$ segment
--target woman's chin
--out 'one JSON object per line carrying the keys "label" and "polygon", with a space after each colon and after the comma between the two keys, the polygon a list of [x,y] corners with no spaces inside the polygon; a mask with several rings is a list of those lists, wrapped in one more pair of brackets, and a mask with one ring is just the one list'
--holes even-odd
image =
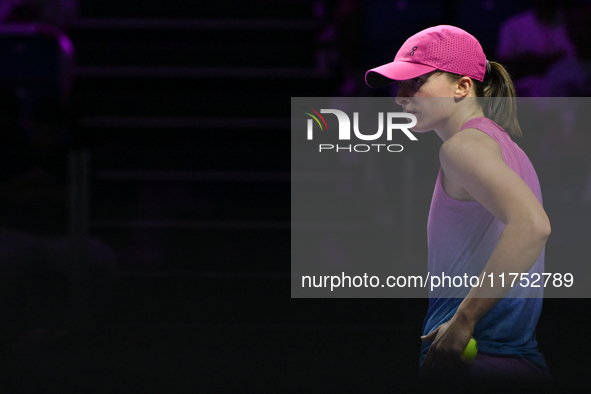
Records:
{"label": "woman's chin", "polygon": [[409,130],[414,133],[425,133],[433,130],[433,128],[426,127],[422,127],[419,125],[416,126],[410,129]]}

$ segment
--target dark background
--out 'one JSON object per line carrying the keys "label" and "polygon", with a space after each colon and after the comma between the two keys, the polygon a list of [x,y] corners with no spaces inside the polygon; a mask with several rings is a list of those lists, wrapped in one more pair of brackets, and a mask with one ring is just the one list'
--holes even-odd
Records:
{"label": "dark background", "polygon": [[[66,326],[64,335],[10,342],[3,348],[0,369],[5,391],[40,392],[66,388],[74,391],[177,392],[413,392],[419,389],[416,380],[422,321],[427,309],[427,299],[290,299],[290,178],[289,99],[296,96],[389,95],[389,90],[371,91],[363,85],[364,70],[390,61],[404,39],[424,27],[447,22],[467,29],[482,42],[486,54],[494,53],[498,25],[506,18],[529,7],[522,1],[311,1],[301,0],[148,1],[80,0],[78,16],[61,26],[75,46],[77,67],[69,100],[72,150],[90,152],[90,185],[89,234],[113,248],[118,254],[119,281],[106,310],[93,329],[77,330]],[[589,300],[547,299],[538,328],[538,340],[559,386],[588,387]],[[584,232],[575,241],[548,248],[548,259],[561,258],[587,242]],[[558,210],[555,216],[583,221],[590,212],[583,204],[569,216]],[[426,210],[413,231],[420,241],[426,222]],[[47,288],[61,291],[60,280],[41,277]],[[24,323],[23,332],[38,327]],[[431,172],[418,175],[429,181]],[[40,327],[46,322],[32,319]]]}

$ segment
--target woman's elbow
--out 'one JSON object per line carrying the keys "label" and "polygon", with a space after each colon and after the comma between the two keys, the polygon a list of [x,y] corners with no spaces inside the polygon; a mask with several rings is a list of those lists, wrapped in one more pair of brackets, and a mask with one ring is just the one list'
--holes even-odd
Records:
{"label": "woman's elbow", "polygon": [[551,226],[548,217],[544,214],[543,216],[539,217],[533,222],[532,227],[533,233],[542,240],[546,242],[551,233]]}
{"label": "woman's elbow", "polygon": [[515,225],[519,226],[521,234],[526,234],[530,239],[536,242],[541,242],[545,243],[551,232],[550,222],[544,211],[540,212],[530,212],[520,217],[514,221]]}

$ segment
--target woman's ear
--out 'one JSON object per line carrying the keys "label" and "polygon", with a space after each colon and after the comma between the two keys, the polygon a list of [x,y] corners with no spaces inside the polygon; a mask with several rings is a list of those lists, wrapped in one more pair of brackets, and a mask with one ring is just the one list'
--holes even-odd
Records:
{"label": "woman's ear", "polygon": [[461,78],[456,81],[456,87],[455,94],[457,98],[461,98],[470,96],[473,86],[473,82],[471,78],[467,76],[462,76]]}

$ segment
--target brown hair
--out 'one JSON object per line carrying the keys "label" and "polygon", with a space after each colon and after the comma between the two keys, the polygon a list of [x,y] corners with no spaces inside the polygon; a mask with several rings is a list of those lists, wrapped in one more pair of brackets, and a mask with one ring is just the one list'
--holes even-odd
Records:
{"label": "brown hair", "polygon": [[[473,79],[475,96],[479,98],[484,98],[484,100],[478,100],[483,110],[485,116],[489,118],[502,127],[512,136],[523,137],[518,121],[517,113],[516,92],[510,75],[503,65],[493,61],[488,61],[483,82]],[[462,75],[447,72],[448,75],[452,81],[457,81]]]}

